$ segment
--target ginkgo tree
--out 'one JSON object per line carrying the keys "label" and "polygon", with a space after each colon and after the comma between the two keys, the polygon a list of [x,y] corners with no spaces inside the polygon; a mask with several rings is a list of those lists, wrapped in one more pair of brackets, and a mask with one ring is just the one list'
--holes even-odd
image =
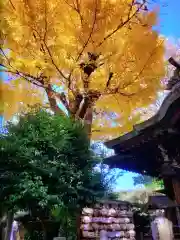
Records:
{"label": "ginkgo tree", "polygon": [[146,0],[139,1],[133,0],[8,0],[3,0],[1,4],[1,69],[11,80],[1,84],[1,100],[4,104],[3,114],[7,118],[37,103],[49,108],[56,113],[64,114],[64,108],[70,116],[81,119],[86,123],[90,136],[95,137],[101,136],[106,137],[108,133],[117,135],[131,129],[138,116],[131,115],[133,111],[152,102],[155,98],[157,90],[161,87],[161,79],[164,74],[164,65],[163,61],[164,47],[163,40],[153,28],[156,23],[157,11],[149,11]]}

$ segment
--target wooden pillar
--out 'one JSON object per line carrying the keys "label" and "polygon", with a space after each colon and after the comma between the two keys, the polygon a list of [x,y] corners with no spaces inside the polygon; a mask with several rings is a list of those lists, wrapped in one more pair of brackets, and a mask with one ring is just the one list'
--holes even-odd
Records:
{"label": "wooden pillar", "polygon": [[164,186],[165,190],[165,193],[171,200],[175,200],[174,190],[172,182],[172,178],[170,177],[163,177]]}
{"label": "wooden pillar", "polygon": [[[177,182],[175,185],[175,182],[172,177],[164,177],[164,181],[165,191],[168,197],[172,200],[176,202],[177,194],[178,196],[177,187]],[[175,225],[176,225],[180,223],[180,220],[179,213],[178,213],[176,208],[169,208],[168,213],[168,219],[172,221],[174,226]],[[175,194],[176,191],[176,195]],[[176,190],[175,189],[176,187]]]}
{"label": "wooden pillar", "polygon": [[180,205],[180,181],[179,181],[176,179],[172,179],[172,183],[174,192],[174,197],[177,204]]}
{"label": "wooden pillar", "polygon": [[[170,198],[178,205],[180,205],[180,181],[172,177],[167,177],[169,178],[164,179],[164,183],[165,187],[167,190],[168,194],[167,194],[169,198]],[[175,225],[180,225],[180,214],[179,207],[175,207],[177,208],[171,208],[170,213],[171,211],[171,219],[170,219],[173,223]],[[179,230],[178,231],[179,233]]]}
{"label": "wooden pillar", "polygon": [[158,147],[159,149],[163,160],[162,171],[164,178],[164,182],[165,188],[166,188],[170,198],[176,201],[176,203],[180,205],[180,181],[178,181],[175,173],[172,167],[171,168],[171,163],[174,161],[169,158],[166,148],[165,150],[161,143]]}
{"label": "wooden pillar", "polygon": [[[172,179],[172,183],[174,192],[174,197],[176,204],[180,206],[180,181],[179,181],[176,179]],[[180,211],[179,207],[176,207],[176,211],[177,223],[179,227],[180,225]],[[177,232],[179,233],[180,230],[178,228]]]}
{"label": "wooden pillar", "polygon": [[175,201],[176,201],[177,204],[180,205],[180,181],[179,181],[176,179],[172,177],[166,177],[163,179],[166,192],[169,198]]}

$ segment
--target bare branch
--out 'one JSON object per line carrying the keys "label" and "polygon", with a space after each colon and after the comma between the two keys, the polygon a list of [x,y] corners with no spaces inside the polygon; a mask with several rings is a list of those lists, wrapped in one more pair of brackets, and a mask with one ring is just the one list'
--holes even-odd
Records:
{"label": "bare branch", "polygon": [[91,31],[90,32],[89,36],[87,40],[84,44],[82,48],[82,49],[78,55],[77,59],[75,60],[78,61],[79,60],[88,44],[92,36],[94,29],[96,21],[97,15],[97,0],[95,0],[95,5],[94,18]]}
{"label": "bare branch", "polygon": [[155,52],[158,47],[161,46],[164,41],[163,39],[160,44],[154,48],[153,49],[151,53],[143,66],[141,70],[136,77],[136,78],[124,85],[123,86],[122,88],[119,88],[119,86],[114,89],[108,89],[106,88],[104,93],[103,93],[104,95],[115,94],[119,94],[125,97],[130,97],[137,94],[138,92],[139,94],[139,91],[134,93],[129,93],[122,91],[124,89],[128,87],[129,86],[133,85],[134,83],[140,76],[143,72],[147,65],[149,61]]}
{"label": "bare branch", "polygon": [[115,94],[119,94],[125,97],[130,97],[137,94],[137,92],[133,93],[129,93],[121,91],[117,88],[115,89],[114,89],[104,92],[103,95],[110,95]]}
{"label": "bare branch", "polygon": [[[106,36],[105,35],[104,39],[96,46],[99,47],[108,39],[114,34],[118,31],[129,22],[130,22],[133,17],[136,16],[136,15],[139,11],[145,4],[145,2],[143,2],[137,9],[133,15],[132,13],[131,17],[129,13],[128,16],[126,20],[127,21],[122,22],[122,20],[119,25],[118,23],[118,26],[110,33]],[[130,12],[132,9],[131,7]]]}
{"label": "bare branch", "polygon": [[92,128],[93,114],[93,107],[91,106],[89,106],[86,111],[85,115],[84,116],[84,121],[86,128],[86,130],[88,134],[88,138],[91,139],[91,137],[92,131],[91,133]]}
{"label": "bare branch", "polygon": [[46,41],[45,40],[36,29],[31,27],[32,31],[34,31],[38,36],[41,42],[42,43],[43,43],[45,47],[50,58],[51,62],[60,75],[62,77],[67,80],[68,80],[68,77],[65,76],[61,70],[60,70],[55,62],[51,52],[48,46],[47,45]]}
{"label": "bare branch", "polygon": [[80,9],[80,5],[78,0],[76,0],[76,5],[75,7],[75,3],[73,7],[72,5],[67,2],[69,1],[64,0],[67,5],[73,9],[73,10],[77,12],[80,18],[81,24],[83,24],[83,16],[81,14]]}
{"label": "bare branch", "polygon": [[128,20],[130,17],[130,15],[132,11],[133,5],[134,7],[135,0],[132,0],[132,3],[130,5],[130,9],[128,15]]}
{"label": "bare branch", "polygon": [[[4,64],[0,63],[0,66],[4,68],[6,68],[6,66]],[[5,70],[3,69],[0,71],[3,72]]]}
{"label": "bare branch", "polygon": [[118,94],[119,94],[125,97],[131,97],[137,94],[137,92],[133,93],[127,93],[119,91],[118,90]]}
{"label": "bare branch", "polygon": [[85,115],[90,103],[91,103],[89,97],[85,97],[84,100],[83,104],[82,105],[81,109],[78,110],[80,110],[78,114],[78,117],[81,119],[83,119]]}
{"label": "bare branch", "polygon": [[135,81],[138,79],[146,67],[149,61],[152,57],[156,51],[158,47],[159,47],[163,44],[164,40],[162,40],[159,45],[154,47],[151,53],[145,63],[141,70],[134,80]]}
{"label": "bare branch", "polygon": [[[77,57],[75,61],[78,62],[78,61],[82,55],[89,42],[92,37],[92,36],[94,29],[96,21],[97,13],[97,0],[95,0],[96,5],[95,3],[95,5],[94,18],[91,31],[90,32],[89,36],[87,40],[84,44],[81,51],[80,52]],[[74,70],[75,69],[72,69],[68,77],[68,81],[69,81],[68,87],[70,88],[71,80],[71,76]],[[76,0],[77,6],[78,11],[80,11],[80,8],[78,0]]]}
{"label": "bare branch", "polygon": [[79,0],[76,0],[77,10],[77,11],[79,14],[81,22],[82,25],[83,22],[83,16],[81,14],[80,9],[80,5]]}
{"label": "bare branch", "polygon": [[9,2],[13,9],[16,10],[16,9],[11,0],[9,0]]}
{"label": "bare branch", "polygon": [[9,66],[10,65],[11,66],[10,60],[9,59],[6,55],[3,49],[1,47],[0,50],[2,53],[2,54],[6,60]]}
{"label": "bare branch", "polygon": [[66,96],[64,92],[60,93],[56,93],[55,98],[56,96],[59,100],[60,98],[60,100],[66,108],[69,113],[70,111],[70,110],[68,102],[66,98]]}
{"label": "bare branch", "polygon": [[[62,103],[66,108],[68,110],[69,110],[68,105],[68,103],[65,97],[62,93],[60,94],[53,90],[51,84],[48,84],[48,86],[44,84],[45,77],[41,72],[40,76],[35,77],[27,73],[22,72],[14,68],[11,64],[10,60],[6,55],[3,49],[1,47],[0,50],[1,51],[3,56],[6,60],[11,69],[5,65],[4,64],[0,64],[3,68],[7,68],[5,69],[7,70],[3,69],[4,72],[12,74],[22,78],[23,79],[36,86],[39,87],[43,88],[46,92],[52,109],[56,112],[60,113],[64,112],[57,106],[56,100],[54,96],[56,96]],[[53,64],[61,75],[65,78],[66,78],[61,72],[55,64],[50,51],[45,42],[45,40],[46,36],[44,35],[44,44],[51,58],[51,60]],[[47,18],[45,21],[45,33],[46,35],[47,30],[47,26],[46,24]],[[35,31],[38,35],[40,39],[42,39],[41,38],[40,34],[36,31]],[[46,11],[45,15],[47,13]]]}
{"label": "bare branch", "polygon": [[53,65],[60,75],[62,77],[67,80],[68,80],[68,77],[65,76],[63,72],[59,69],[54,60],[51,52],[45,41],[43,41],[44,43],[44,45],[47,51]]}
{"label": "bare branch", "polygon": [[45,89],[47,94],[50,105],[52,110],[56,113],[63,115],[65,115],[65,114],[58,106],[56,100],[56,95],[53,91],[51,84],[48,84],[48,87]]}
{"label": "bare branch", "polygon": [[108,88],[110,84],[111,80],[113,76],[113,72],[110,72],[109,75],[108,80],[106,84],[106,88]]}
{"label": "bare branch", "polygon": [[177,68],[178,69],[180,69],[180,64],[172,57],[171,56],[168,60],[170,64]]}
{"label": "bare branch", "polygon": [[43,40],[46,41],[47,30],[48,26],[47,19],[47,0],[44,0],[44,6],[45,4],[44,10],[44,14],[45,28],[44,26],[45,29],[44,36]]}
{"label": "bare branch", "polygon": [[5,69],[7,70],[3,69],[4,72],[12,74],[22,78],[23,79],[36,86],[44,89],[46,92],[48,96],[48,99],[52,109],[57,112],[59,113],[63,111],[60,109],[59,108],[56,103],[56,99],[53,97],[55,96],[60,99],[62,103],[67,110],[69,110],[67,101],[63,95],[63,94],[58,93],[52,89],[51,83],[50,85],[49,83],[47,87],[44,83],[45,77],[41,72],[40,76],[35,77],[27,73],[22,72],[16,69],[12,66],[10,61],[9,59],[4,52],[3,49],[0,49],[3,55],[11,69],[10,69],[6,66],[4,64],[0,64],[3,68],[7,68]]}
{"label": "bare branch", "polygon": [[82,94],[78,93],[77,93],[75,97],[75,100],[71,103],[70,101],[70,111],[72,115],[75,115],[77,112],[83,100],[83,98]]}
{"label": "bare branch", "polygon": [[[39,85],[40,81],[38,80],[39,79],[27,73],[23,73],[13,67],[9,59],[4,52],[3,49],[0,48],[0,49],[8,64],[13,70],[11,70],[6,66],[3,64],[0,65],[5,68],[7,69],[2,71],[5,71],[3,72],[9,73],[20,76],[21,77],[29,82],[30,82],[39,87],[43,87],[41,83],[41,85]],[[33,80],[30,80],[31,79]]]}
{"label": "bare branch", "polygon": [[[26,73],[23,73],[17,70],[14,71],[10,70],[3,70],[4,72],[19,76],[20,77],[24,79],[32,84],[37,85],[35,86],[43,88],[45,87],[41,84],[40,86],[40,81],[38,81],[38,79],[33,76]],[[7,68],[6,67],[6,66],[3,65],[3,67]]]}
{"label": "bare branch", "polygon": [[[53,90],[53,89],[50,83],[46,86],[44,85],[43,80],[44,79],[42,75],[41,78],[35,77],[29,74],[25,73],[23,73],[17,70],[15,71],[8,70],[4,70],[4,72],[14,74],[12,75],[16,75],[22,78],[32,84],[38,87],[43,88],[46,92],[48,96],[48,99],[53,110],[57,112],[63,111],[60,109],[59,111],[58,108],[59,108],[56,103],[55,97],[57,97],[62,103],[67,110],[68,112],[69,110],[68,103],[66,99],[65,100],[64,95],[63,93],[59,93]],[[0,65],[6,68],[6,66],[2,64]]]}

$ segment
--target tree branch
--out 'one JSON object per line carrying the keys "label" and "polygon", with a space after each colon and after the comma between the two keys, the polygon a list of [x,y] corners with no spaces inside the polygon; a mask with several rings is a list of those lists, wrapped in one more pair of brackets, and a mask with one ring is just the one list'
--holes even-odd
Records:
{"label": "tree branch", "polygon": [[130,5],[130,9],[128,15],[128,20],[130,17],[130,15],[135,2],[135,0],[132,0],[132,3]]}
{"label": "tree branch", "polygon": [[111,80],[113,76],[113,72],[110,72],[109,75],[108,80],[106,84],[106,88],[108,88],[110,85]]}
{"label": "tree branch", "polygon": [[11,64],[10,60],[9,59],[6,55],[3,49],[0,47],[0,52],[1,50],[2,54],[6,60],[8,64],[8,65],[12,67]]}
{"label": "tree branch", "polygon": [[9,2],[13,9],[16,10],[16,9],[11,0],[9,0]]}
{"label": "tree branch", "polygon": [[56,93],[55,96],[56,97],[61,101],[66,108],[69,113],[70,111],[70,110],[68,102],[66,98],[66,94],[65,96],[64,92],[60,93]]}
{"label": "tree branch", "polygon": [[147,60],[139,73],[134,80],[135,81],[138,79],[146,67],[149,61],[154,54],[157,48],[161,46],[163,44],[164,40],[163,39],[159,45],[154,47]]}
{"label": "tree branch", "polygon": [[49,83],[48,88],[45,89],[47,94],[51,109],[56,113],[63,115],[65,115],[65,113],[58,107],[55,97],[55,93],[53,93],[53,90],[51,85]]}
{"label": "tree branch", "polygon": [[[37,78],[33,76],[26,73],[19,72],[18,70],[14,71],[8,70],[7,71],[5,70],[4,72],[7,72],[18,76],[21,77],[30,83],[38,87],[42,88],[46,91],[50,105],[53,111],[63,114],[61,113],[65,114],[64,113],[57,105],[55,97],[59,98],[64,106],[67,110],[68,112],[69,110],[69,108],[67,100],[63,97],[63,93],[59,93],[53,90],[51,84],[48,84],[48,86],[45,86],[43,82],[43,77],[40,79]],[[6,66],[1,64],[1,66],[5,67],[6,69]]]}
{"label": "tree branch", "polygon": [[44,5],[45,5],[44,9],[45,7],[44,12],[44,16],[45,20],[44,18],[45,24],[44,30],[45,28],[44,36],[43,40],[46,41],[47,29],[48,29],[47,16],[47,0],[44,0]]}
{"label": "tree branch", "polygon": [[[0,48],[0,49],[8,64],[13,70],[9,70],[9,68],[3,64],[0,65],[8,70],[2,70],[5,72],[20,76],[21,77],[28,81],[29,82],[33,83],[34,84],[39,87],[43,87],[43,86],[38,84],[41,82],[37,80],[39,79],[29,74],[20,72],[20,71],[16,69],[12,66],[10,61],[9,59],[4,52],[2,48]],[[30,77],[32,80],[32,81],[29,79]],[[34,82],[35,81],[37,82]]]}
{"label": "tree branch", "polygon": [[[46,91],[50,105],[53,111],[59,113],[64,114],[64,113],[57,105],[56,101],[55,96],[60,100],[67,110],[68,112],[69,110],[69,108],[68,103],[65,97],[62,93],[58,93],[52,89],[51,83],[47,85],[49,86],[45,86],[44,81],[45,77],[42,75],[38,76],[40,77],[35,77],[27,73],[24,73],[16,69],[12,66],[10,61],[9,59],[4,52],[2,48],[0,48],[1,51],[8,64],[13,70],[11,70],[6,66],[4,64],[0,64],[3,68],[6,68],[6,70],[3,70],[4,72],[19,76],[20,77],[32,84],[38,87],[40,87],[44,89]],[[53,62],[53,59],[52,60]]]}
{"label": "tree branch", "polygon": [[168,60],[169,63],[178,69],[180,69],[180,64],[172,57],[171,56]]}
{"label": "tree branch", "polygon": [[93,114],[93,106],[89,106],[86,111],[84,117],[84,121],[86,125],[87,135],[88,133],[88,138],[91,139],[91,134],[92,134],[91,132],[92,128]]}
{"label": "tree branch", "polygon": [[[16,71],[8,70],[3,70],[3,72],[10,73],[14,75],[16,75],[23,78],[24,79],[32,84],[33,84],[39,87],[46,88],[41,84],[42,85],[38,84],[41,82],[39,81],[34,77],[28,74],[20,72],[21,71],[15,70]],[[5,67],[5,68],[7,67],[1,64],[1,66]]]}
{"label": "tree branch", "polygon": [[84,44],[82,48],[82,49],[78,55],[77,59],[75,60],[78,61],[79,60],[83,53],[91,38],[93,33],[96,21],[97,13],[97,0],[95,0],[95,7],[94,18],[91,31],[90,32],[89,36],[87,40]]}
{"label": "tree branch", "polygon": [[89,91],[85,97],[83,99],[84,101],[82,105],[79,109],[76,114],[79,118],[84,119],[85,119],[85,117],[87,113],[88,109],[92,109],[94,105],[94,103],[98,100],[101,95],[101,93],[97,91]]}
{"label": "tree branch", "polygon": [[[128,17],[126,20],[127,21],[122,22],[110,33],[106,36],[105,35],[104,39],[96,46],[99,47],[108,39],[119,30],[124,26],[138,13],[141,8],[142,10],[142,8],[145,4],[145,2],[144,2],[141,4],[140,5],[132,16],[131,17],[129,12]],[[130,8],[130,12],[132,9],[133,8]]]}
{"label": "tree branch", "polygon": [[78,93],[77,93],[75,97],[75,101],[74,99],[73,103],[70,103],[70,111],[72,115],[75,115],[77,112],[80,106],[83,99],[83,98],[82,94]]}
{"label": "tree branch", "polygon": [[80,119],[84,119],[84,117],[89,106],[90,102],[90,101],[89,97],[85,97],[84,100],[83,104],[82,105],[81,109],[78,110],[80,110],[78,114],[78,116]]}
{"label": "tree branch", "polygon": [[[82,55],[89,42],[92,37],[92,35],[94,30],[97,14],[97,0],[95,0],[95,7],[94,18],[91,31],[90,32],[89,36],[87,40],[84,44],[81,51],[80,52],[77,57],[75,61],[78,62]],[[69,81],[68,87],[70,88],[71,80],[71,76],[73,72],[74,69],[72,69],[68,77],[68,81]],[[80,15],[81,16],[80,12],[80,8],[78,0],[76,0],[77,6],[77,10],[76,8],[72,8],[77,11]],[[81,24],[82,22],[82,17],[81,19]],[[65,2],[69,5],[67,2],[67,1]],[[71,4],[70,6],[72,7]]]}
{"label": "tree branch", "polygon": [[80,20],[82,25],[83,22],[83,18],[80,11],[80,5],[78,1],[79,0],[76,0],[76,5],[78,6],[75,6],[75,3],[73,7],[71,4],[70,4],[65,0],[64,0],[66,4],[79,14]]}
{"label": "tree branch", "polygon": [[54,60],[51,52],[48,46],[47,45],[47,44],[44,38],[42,38],[38,31],[35,29],[31,27],[32,31],[36,32],[36,33],[38,36],[40,40],[44,45],[50,58],[51,62],[57,71],[60,75],[62,77],[67,80],[68,80],[68,76],[67,78],[63,73],[58,67]]}
{"label": "tree branch", "polygon": [[114,94],[118,93],[122,95],[122,96],[129,97],[133,96],[133,95],[137,94],[137,92],[135,93],[127,93],[120,90],[122,90],[133,84],[140,76],[143,72],[147,65],[149,61],[155,52],[158,47],[165,41],[163,39],[160,44],[154,48],[153,49],[145,63],[140,71],[136,77],[136,78],[124,85],[123,88],[119,88],[119,85],[117,88],[113,89],[105,89],[105,90],[104,94],[106,95],[110,94]]}
{"label": "tree branch", "polygon": [[60,69],[59,69],[54,60],[52,54],[45,41],[43,41],[45,46],[50,58],[52,63],[57,71],[59,72],[60,76],[67,80],[68,80],[68,76],[67,78]]}

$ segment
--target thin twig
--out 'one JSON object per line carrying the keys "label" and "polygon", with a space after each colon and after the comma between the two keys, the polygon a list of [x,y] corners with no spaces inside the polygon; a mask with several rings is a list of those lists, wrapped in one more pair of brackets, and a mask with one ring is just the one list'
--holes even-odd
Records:
{"label": "thin twig", "polygon": [[39,37],[40,41],[42,41],[47,51],[51,61],[53,65],[60,75],[62,77],[67,80],[68,80],[68,76],[67,78],[60,69],[59,69],[54,60],[51,52],[48,46],[47,45],[46,41],[43,39],[42,38],[38,31],[35,29],[31,27],[32,30],[37,33],[38,37]]}
{"label": "thin twig", "polygon": [[54,60],[52,54],[45,41],[44,40],[44,44],[49,55],[52,63],[61,76],[65,79],[68,80],[68,76],[67,78],[60,69],[59,69]]}
{"label": "thin twig", "polygon": [[164,40],[162,40],[160,44],[154,48],[153,49],[151,53],[145,63],[142,68],[134,80],[133,78],[133,81],[131,81],[125,85],[124,84],[123,88],[116,87],[115,89],[109,90],[109,92],[107,91],[104,92],[104,95],[115,94],[117,93],[121,95],[126,97],[130,97],[136,94],[137,94],[137,92],[133,93],[128,93],[120,91],[122,90],[133,84],[140,76],[146,67],[149,61],[158,47],[159,47],[163,44]]}
{"label": "thin twig", "polygon": [[8,63],[12,68],[10,61],[6,55],[3,49],[1,47],[0,50]]}
{"label": "thin twig", "polygon": [[106,36],[105,35],[104,39],[96,46],[99,47],[108,39],[119,30],[124,26],[135,16],[136,16],[136,15],[143,6],[144,6],[145,2],[143,2],[138,8],[132,16],[128,17],[126,21],[122,22],[110,33]]}
{"label": "thin twig", "polygon": [[65,0],[64,0],[66,4],[79,14],[80,20],[82,25],[83,23],[83,16],[81,14],[80,10],[80,6],[78,0],[76,0],[76,2],[77,6],[75,6],[75,3],[73,7],[71,4],[70,4]]}
{"label": "thin twig", "polygon": [[97,0],[95,0],[95,4],[96,2],[95,7],[94,18],[91,31],[90,32],[89,36],[87,40],[84,44],[82,49],[78,55],[77,59],[75,60],[78,61],[79,60],[88,44],[90,39],[91,39],[94,29],[96,21],[97,15]]}
{"label": "thin twig", "polygon": [[[97,13],[97,0],[95,0],[95,4],[96,2],[95,7],[94,18],[91,31],[90,32],[89,36],[87,40],[84,44],[81,51],[80,52],[77,57],[75,61],[78,62],[78,61],[82,55],[89,42],[92,37],[92,36],[94,29],[96,21]],[[71,83],[70,79],[72,74],[74,70],[73,68],[70,73],[68,78],[69,80],[69,86],[67,87],[70,87],[70,81]],[[78,0],[77,1],[78,3]]]}
{"label": "thin twig", "polygon": [[81,22],[82,25],[83,23],[83,16],[81,14],[80,9],[80,5],[79,0],[76,0],[77,7],[77,11],[79,14]]}
{"label": "thin twig", "polygon": [[9,0],[9,2],[13,9],[16,10],[16,9],[11,0]]}
{"label": "thin twig", "polygon": [[152,56],[153,56],[157,48],[161,46],[163,44],[164,40],[162,40],[160,44],[158,46],[154,47],[151,53],[145,63],[138,75],[136,77],[134,81],[136,81],[140,76],[144,70]]}
{"label": "thin twig", "polygon": [[[52,89],[52,87],[50,84],[47,86],[44,85],[43,78],[42,74],[38,77],[39,76],[35,77],[27,73],[23,73],[20,71],[16,69],[12,66],[10,61],[8,57],[6,55],[2,48],[0,48],[1,51],[8,64],[13,70],[11,70],[6,66],[4,64],[0,64],[0,66],[1,66],[7,69],[8,70],[4,70],[4,72],[14,74],[12,75],[16,75],[22,78],[32,84],[38,87],[39,87],[43,88],[46,92],[49,91],[55,94],[57,94],[57,96],[61,101],[66,108],[67,108],[67,104],[65,104],[66,102],[63,96]],[[45,37],[44,35],[44,40],[43,42],[48,52],[50,57],[53,64],[56,68],[57,70],[60,74],[62,76],[66,79],[67,79],[61,71],[59,70],[52,57],[52,55],[47,45],[46,46]],[[41,37],[39,33],[36,29],[33,29],[38,35],[41,41]],[[47,26],[45,22],[45,34],[47,31]],[[46,16],[45,17],[46,19]]]}
{"label": "thin twig", "polygon": [[45,20],[44,18],[45,24],[45,28],[44,26],[45,29],[44,36],[43,40],[46,41],[47,30],[48,26],[47,21],[47,0],[44,0],[44,5],[45,5],[44,9],[45,7],[44,12],[44,16]]}
{"label": "thin twig", "polygon": [[[63,95],[62,94],[55,91],[53,89],[50,83],[48,86],[43,85],[45,84],[40,84],[40,79],[34,77],[26,73],[23,73],[17,70],[16,71],[6,70],[3,72],[14,74],[12,75],[16,75],[22,78],[32,84],[38,87],[43,88],[47,93],[48,91],[55,94],[55,98],[56,97],[60,100],[61,100],[62,103],[67,110],[69,110],[67,103],[65,100]],[[0,65],[6,68],[7,67],[1,64]]]}
{"label": "thin twig", "polygon": [[128,18],[130,18],[130,16],[132,9],[134,5],[135,0],[132,0],[132,1],[128,15]]}

